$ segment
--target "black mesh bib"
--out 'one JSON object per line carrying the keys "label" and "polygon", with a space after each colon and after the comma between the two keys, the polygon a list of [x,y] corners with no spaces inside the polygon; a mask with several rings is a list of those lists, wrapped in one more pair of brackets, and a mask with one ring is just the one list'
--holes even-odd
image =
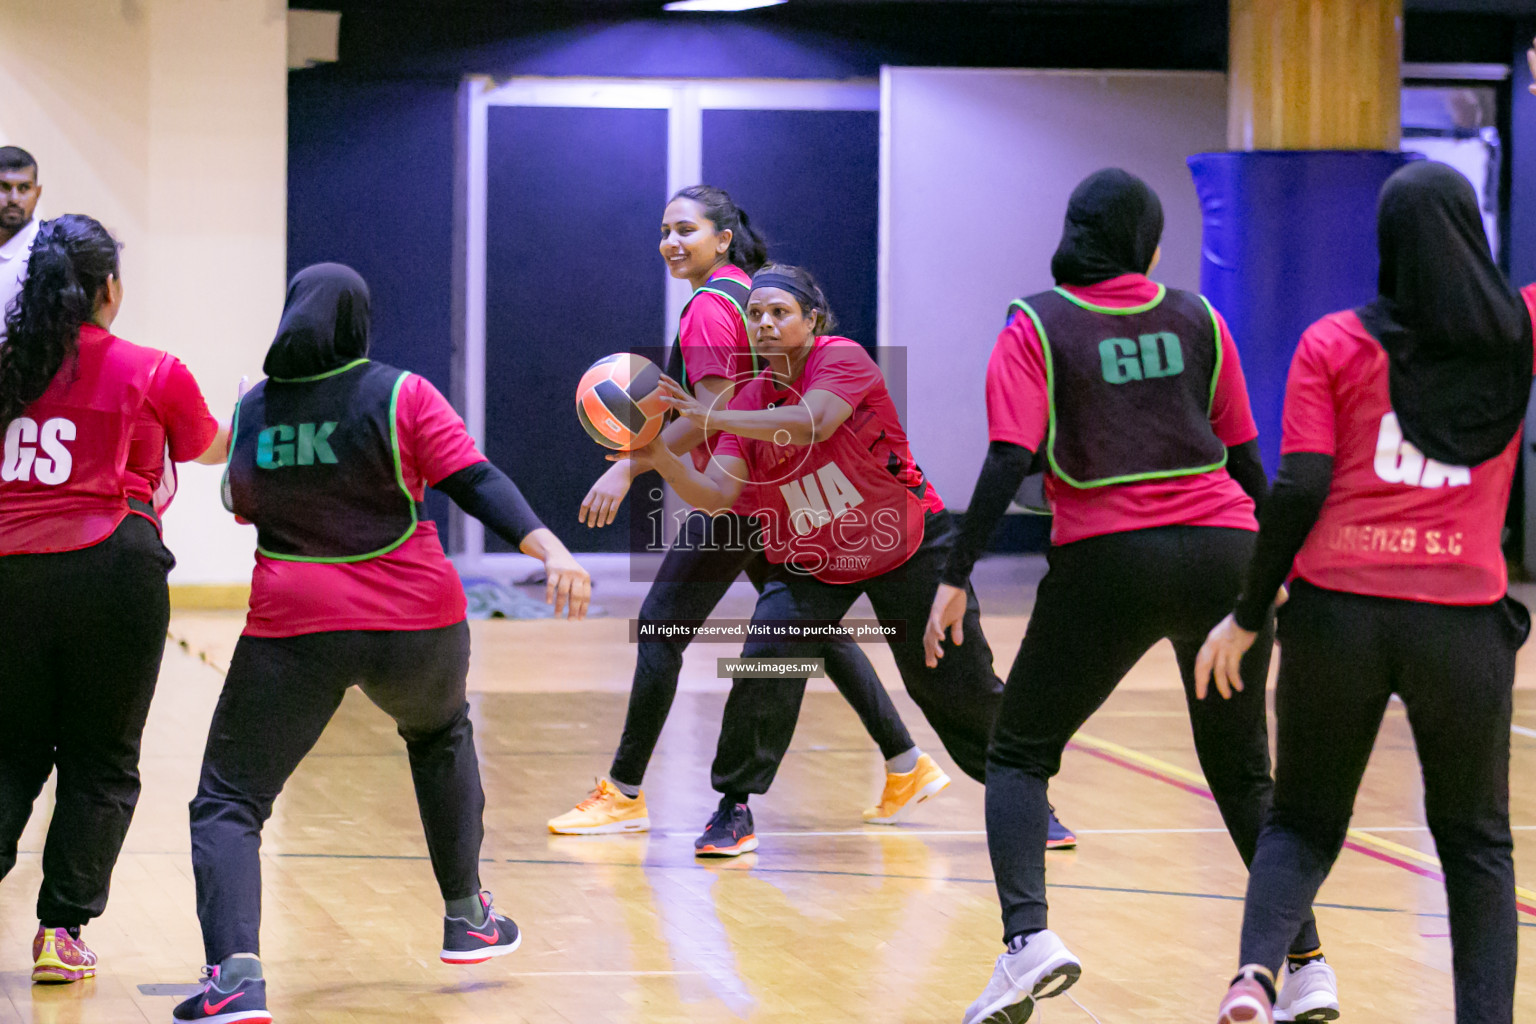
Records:
{"label": "black mesh bib", "polygon": [[1206,473],[1225,465],[1226,449],[1211,427],[1210,411],[1221,363],[1221,349],[1214,311],[1201,295],[1161,288],[1157,298],[1143,306],[1120,309],[1087,304],[1059,288],[1013,302],[1010,308],[1023,311],[1033,322],[1042,343],[1050,410],[1045,452],[1052,472],[1064,483],[1080,489]]}
{"label": "black mesh bib", "polygon": [[401,472],[396,413],[399,391],[408,373],[383,364],[360,360],[329,373],[299,380],[266,379],[255,386],[237,406],[226,479],[227,504],[233,512],[257,525],[258,550],[268,557],[292,561],[355,562],[374,558],[395,549],[413,534],[424,513],[406,488]]}

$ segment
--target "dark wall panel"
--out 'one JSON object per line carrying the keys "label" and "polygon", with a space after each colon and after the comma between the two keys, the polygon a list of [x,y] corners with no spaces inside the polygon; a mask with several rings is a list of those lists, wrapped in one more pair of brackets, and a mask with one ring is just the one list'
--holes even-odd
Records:
{"label": "dark wall panel", "polygon": [[[658,218],[666,197],[667,112],[652,110],[493,107],[488,122],[486,419],[487,455],[515,479],[543,521],[578,551],[626,551],[629,525],[624,517],[606,529],[588,531],[576,522],[579,505],[591,483],[607,468],[603,451],[583,432],[574,409],[574,392],[581,373],[595,360],[614,351],[660,347],[665,341],[665,279],[656,248]],[[642,515],[652,506],[643,499],[651,487],[637,486],[624,506],[630,516]],[[487,536],[487,551],[508,550],[497,538]]]}
{"label": "dark wall panel", "polygon": [[817,111],[707,110],[703,112],[703,180],[730,192],[768,239],[771,259],[806,266],[819,279],[839,320],[838,333],[851,337],[873,350],[875,343],[877,285],[879,116],[875,111]]}
{"label": "dark wall panel", "polygon": [[[452,360],[453,179],[456,85],[418,81],[359,81],[320,72],[289,75],[288,275],[316,262],[336,261],[355,268],[371,286],[373,357],[420,374],[449,396]],[[446,540],[449,503],[444,496],[429,490],[428,506]]]}

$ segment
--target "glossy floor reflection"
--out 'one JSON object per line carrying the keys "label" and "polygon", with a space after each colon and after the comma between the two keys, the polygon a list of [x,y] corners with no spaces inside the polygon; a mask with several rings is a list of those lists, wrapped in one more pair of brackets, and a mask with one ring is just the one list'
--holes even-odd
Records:
{"label": "glossy floor reflection", "polygon": [[[646,785],[655,832],[644,836],[550,837],[542,823],[580,798],[608,760],[622,720],[631,649],[607,637],[621,617],[574,626],[551,622],[477,624],[474,711],[489,804],[482,880],[527,936],[516,956],[470,968],[439,964],[440,909],[415,811],[403,747],[390,721],[354,692],[280,801],[266,832],[264,949],[271,1005],[278,1022],[582,1022],[877,1021],[954,1023],[987,980],[1000,931],[981,822],[982,788],[964,777],[902,828],[864,827],[859,812],[878,791],[881,763],[850,710],[829,691],[809,695],[792,750],[771,794],[754,802],[761,851],[732,862],[695,863],[690,844],[715,803],[707,781],[722,702],[711,659],[735,651],[697,649]],[[1069,752],[1051,797],[1081,840],[1079,851],[1049,855],[1053,925],[1085,962],[1084,978],[1071,994],[1103,1024],[1208,1022],[1234,964],[1245,872],[1192,774],[1198,771],[1168,651],[1154,651]],[[153,987],[193,982],[201,962],[185,821],[203,740],[238,617],[178,616],[174,629],[188,644],[170,647],[144,747],[144,795],[116,875],[108,913],[85,933],[103,960],[97,980],[50,990],[30,985],[27,969],[47,795],[24,839],[21,864],[0,887],[0,1024],[166,1022],[177,999]],[[1319,920],[1350,1020],[1451,1021],[1450,949],[1440,884],[1418,873],[1434,850],[1423,823],[1412,745],[1400,707],[1391,710],[1354,817],[1362,832],[1320,896]],[[1513,741],[1517,876],[1536,886],[1536,793],[1526,784],[1536,766],[1536,691],[1520,689]],[[1011,614],[987,619],[999,660],[1011,656],[1025,619]],[[1042,1006],[1034,1021],[1089,1023],[1086,1011],[1062,998]],[[1536,1014],[1536,966],[1521,970],[1517,1018]],[[920,744],[949,764],[911,702],[896,696]],[[1536,915],[1522,914],[1522,942],[1536,935]]]}

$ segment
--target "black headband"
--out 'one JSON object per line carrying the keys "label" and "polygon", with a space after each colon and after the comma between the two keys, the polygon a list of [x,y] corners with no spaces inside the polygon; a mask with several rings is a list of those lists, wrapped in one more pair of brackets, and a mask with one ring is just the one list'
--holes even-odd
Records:
{"label": "black headband", "polygon": [[804,313],[820,308],[815,299],[793,278],[787,275],[769,271],[760,273],[753,277],[751,287],[753,292],[761,288],[776,288],[787,292],[796,298]]}

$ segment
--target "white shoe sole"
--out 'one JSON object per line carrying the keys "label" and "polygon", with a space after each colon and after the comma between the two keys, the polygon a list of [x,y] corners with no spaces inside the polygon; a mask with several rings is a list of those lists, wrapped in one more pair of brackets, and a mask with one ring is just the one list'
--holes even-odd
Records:
{"label": "white shoe sole", "polygon": [[754,851],[758,848],[759,842],[755,834],[733,850],[695,850],[695,857],[718,858],[726,858],[738,856]]}
{"label": "white shoe sole", "polygon": [[1341,1014],[1340,1009],[1332,1004],[1326,1003],[1318,1006],[1309,1007],[1297,1011],[1274,1009],[1274,1019],[1277,1023],[1284,1022],[1296,1022],[1300,1024],[1337,1020]]}
{"label": "white shoe sole", "polygon": [[909,814],[916,806],[946,789],[953,780],[946,774],[932,781],[919,790],[915,796],[889,816],[865,819],[867,824],[882,825],[891,825],[899,823],[907,818]]}
{"label": "white shoe sole", "polygon": [[518,937],[509,945],[488,947],[484,950],[470,951],[456,951],[444,949],[440,953],[440,958],[443,963],[453,965],[471,965],[514,953],[520,946],[524,935],[520,931]]}
{"label": "white shoe sole", "polygon": [[1036,1002],[1041,999],[1054,997],[1063,993],[1079,980],[1081,973],[1081,964],[1074,960],[1062,958],[1045,970],[1029,993],[1013,992],[997,1000],[966,1020],[964,1024],[1023,1024],[1030,1019]]}
{"label": "white shoe sole", "polygon": [[1273,1019],[1271,1009],[1259,1000],[1249,996],[1242,996],[1222,1008],[1222,1014],[1217,1024],[1260,1024]]}
{"label": "white shoe sole", "polygon": [[595,835],[629,833],[645,832],[650,830],[650,823],[648,817],[644,817],[596,826],[580,828],[558,828],[552,824],[548,825],[549,831],[554,834],[563,835]]}

